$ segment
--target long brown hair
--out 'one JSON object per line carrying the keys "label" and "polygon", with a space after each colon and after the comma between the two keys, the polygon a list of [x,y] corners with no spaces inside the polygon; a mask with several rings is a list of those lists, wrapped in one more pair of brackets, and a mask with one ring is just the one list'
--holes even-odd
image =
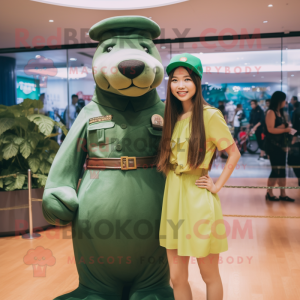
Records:
{"label": "long brown hair", "polygon": [[[206,102],[202,95],[201,78],[193,72],[191,69],[184,67],[188,72],[196,87],[196,92],[192,99],[193,106],[192,113],[189,125],[192,125],[191,131],[191,135],[189,139],[189,143],[187,163],[191,169],[195,169],[204,161],[206,150],[206,138],[203,116],[204,105],[212,106]],[[173,131],[179,115],[183,112],[182,102],[174,96],[171,91],[171,84],[174,73],[176,69],[175,69],[170,72],[167,88],[167,95],[165,103],[164,119],[164,123],[161,141],[160,141],[157,158],[157,170],[166,174],[169,172],[169,159],[171,151],[170,143]],[[211,168],[212,163],[216,156],[216,152],[215,152],[209,165],[209,171]]]}

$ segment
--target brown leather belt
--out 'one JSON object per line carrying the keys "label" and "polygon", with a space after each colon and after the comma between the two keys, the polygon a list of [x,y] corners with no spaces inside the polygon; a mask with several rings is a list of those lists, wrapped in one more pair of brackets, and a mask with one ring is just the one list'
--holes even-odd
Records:
{"label": "brown leather belt", "polygon": [[155,161],[157,157],[157,156],[135,157],[122,156],[119,158],[87,158],[86,164],[86,168],[89,169],[113,169],[130,170],[140,168],[152,168],[156,166]]}

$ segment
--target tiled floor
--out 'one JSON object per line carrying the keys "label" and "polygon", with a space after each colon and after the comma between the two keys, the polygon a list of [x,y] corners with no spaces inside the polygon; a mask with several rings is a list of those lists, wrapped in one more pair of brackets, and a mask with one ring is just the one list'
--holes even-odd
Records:
{"label": "tiled floor", "polygon": [[[300,219],[284,218],[259,218],[225,217],[229,227],[227,234],[229,250],[220,254],[219,266],[224,289],[224,300],[300,300],[300,236],[299,232],[300,224]],[[17,237],[0,238],[0,280],[1,284],[0,299],[11,300],[19,299],[26,300],[51,300],[57,296],[72,291],[78,287],[78,275],[75,263],[72,259],[74,255],[72,241],[69,237],[71,230],[70,226],[67,230],[68,239],[64,238],[63,229],[58,229],[58,233],[53,229],[41,232],[41,238],[30,241]],[[289,196],[296,199],[296,203],[288,203],[281,201],[276,203],[264,200],[265,190],[261,189],[238,189],[224,188],[218,193],[220,198],[224,215],[228,214],[270,216],[300,216],[300,189],[295,189],[287,191]],[[51,250],[57,262],[52,266],[48,266],[44,277],[35,277],[33,265],[26,265],[23,260],[28,250],[36,248],[38,245]],[[189,280],[192,290],[194,300],[206,300],[206,287],[202,279],[195,259],[191,258],[189,264]],[[247,185],[250,178],[229,178],[227,185]],[[265,178],[251,178],[251,184],[258,186],[264,185]],[[296,186],[298,179],[290,178],[286,180],[288,186]]]}

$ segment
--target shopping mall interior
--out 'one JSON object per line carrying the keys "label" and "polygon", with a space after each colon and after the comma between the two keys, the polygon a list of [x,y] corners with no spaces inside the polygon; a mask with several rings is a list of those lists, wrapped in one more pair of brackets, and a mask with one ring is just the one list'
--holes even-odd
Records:
{"label": "shopping mall interior", "polygon": [[[154,0],[150,1],[94,0],[12,0],[3,2],[0,17],[0,227],[1,299],[112,300],[203,300],[293,300],[300,299],[300,222],[300,41],[299,0],[241,1]],[[160,62],[163,74],[155,88],[158,96],[157,109],[148,108],[150,115],[158,114],[162,123],[171,125],[171,110],[167,110],[170,77],[166,67],[181,54],[185,62],[189,54],[202,63],[201,84],[203,99],[221,113],[223,124],[240,155],[238,162],[227,148],[216,146],[215,158],[208,172],[213,184],[223,186],[215,191],[202,188],[196,203],[204,202],[209,206],[210,218],[217,218],[220,208],[222,221],[217,235],[215,225],[206,232],[212,241],[213,229],[218,241],[228,240],[228,250],[216,251],[211,241],[206,255],[218,255],[218,266],[222,283],[222,293],[205,276],[195,250],[203,244],[181,247],[159,245],[159,239],[136,239],[140,242],[132,245],[122,226],[120,234],[98,239],[99,244],[78,237],[77,228],[85,232],[84,215],[89,222],[104,220],[125,222],[125,218],[147,220],[146,210],[154,217],[167,210],[166,201],[170,188],[160,191],[161,182],[157,183],[157,174],[139,167],[133,170],[122,168],[122,157],[137,157],[136,152],[122,151],[122,139],[108,142],[112,150],[106,157],[88,149],[87,159],[81,155],[83,138],[100,144],[103,134],[134,138],[148,134],[158,142],[164,134],[164,126],[157,130],[146,118],[146,108],[135,118],[123,109],[111,110],[114,99],[108,105],[98,99],[97,89],[102,90],[94,67],[99,63],[99,51],[105,42],[107,32],[112,32],[118,41],[125,41],[119,50],[118,63],[122,61],[122,50],[127,51],[128,63],[148,53]],[[181,282],[166,253],[166,249],[178,249],[177,256],[188,256],[188,281],[191,292],[181,293]],[[143,252],[147,256],[150,248],[164,257],[163,264],[149,261],[127,264],[118,260],[118,255],[133,256]],[[285,145],[268,146],[268,138],[276,135],[277,117],[290,129],[284,136]],[[91,164],[91,159],[118,159],[119,170],[106,170]],[[188,206],[188,188],[183,186],[179,193],[183,200],[175,217],[183,216]],[[82,256],[108,253],[103,263],[82,262]],[[283,103],[271,121],[269,113],[277,95],[281,95]],[[150,49],[141,42],[138,49],[134,48],[135,31],[147,38]],[[122,73],[110,83],[115,89]],[[161,283],[167,291],[154,293]],[[130,100],[137,96],[124,96],[120,90],[117,95]],[[187,238],[180,243],[189,245],[195,240]],[[143,152],[142,156],[155,156],[157,152]],[[258,106],[263,117],[257,122]],[[110,59],[102,62],[101,73]],[[154,227],[154,236],[159,235],[159,227]],[[85,115],[87,125],[79,127]],[[226,172],[230,158],[232,169]],[[201,217],[201,204],[197,206],[198,212]],[[136,30],[126,36],[127,29]],[[94,251],[100,245],[104,250]],[[100,119],[112,115],[116,118]],[[281,153],[281,163],[276,153]],[[53,222],[56,217],[61,223]],[[214,130],[221,132],[217,125]]]}

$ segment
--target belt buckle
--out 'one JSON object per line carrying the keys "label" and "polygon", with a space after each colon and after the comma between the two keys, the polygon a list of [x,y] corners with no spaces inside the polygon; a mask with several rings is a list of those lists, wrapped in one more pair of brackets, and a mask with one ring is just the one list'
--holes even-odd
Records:
{"label": "belt buckle", "polygon": [[[136,162],[136,157],[121,156],[121,170],[126,170],[137,169]],[[129,164],[133,164],[133,166],[129,166]]]}

